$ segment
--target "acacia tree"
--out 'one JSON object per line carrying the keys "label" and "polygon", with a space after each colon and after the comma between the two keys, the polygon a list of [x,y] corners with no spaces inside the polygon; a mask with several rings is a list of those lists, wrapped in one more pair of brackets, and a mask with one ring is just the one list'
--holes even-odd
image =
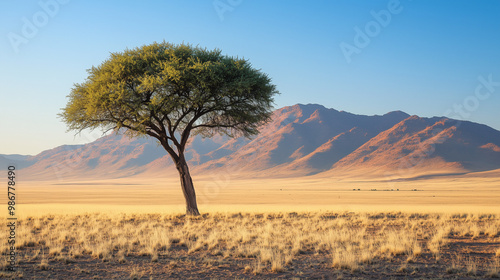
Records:
{"label": "acacia tree", "polygon": [[114,53],[100,65],[88,70],[88,77],[83,83],[75,84],[70,93],[68,102],[60,115],[70,130],[97,129],[123,131],[131,137],[146,135],[155,138],[171,157],[179,173],[181,185],[186,202],[188,215],[199,215],[194,187],[185,157],[185,149],[190,135],[197,134],[207,137],[222,133],[231,136],[242,136],[249,137],[258,133],[258,127],[270,119],[273,100],[273,95],[278,93],[270,78],[259,70],[253,68],[247,60],[222,55],[220,50],[209,50],[184,44],[176,45],[164,42]]}

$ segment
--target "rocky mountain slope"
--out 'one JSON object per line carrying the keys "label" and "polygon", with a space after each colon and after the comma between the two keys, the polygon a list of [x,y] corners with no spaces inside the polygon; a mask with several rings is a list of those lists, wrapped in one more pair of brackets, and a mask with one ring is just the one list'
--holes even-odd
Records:
{"label": "rocky mountain slope", "polygon": [[[500,168],[500,132],[484,125],[440,117],[422,118],[397,111],[380,116],[364,116],[336,110],[313,104],[303,105],[300,104],[275,110],[272,121],[261,128],[261,133],[252,139],[238,138],[233,139],[226,136],[218,136],[211,138],[194,137],[187,150],[187,156],[193,174],[210,174],[216,172],[237,172],[243,176],[252,177],[270,176],[275,177],[287,177],[311,175],[334,176],[349,174],[353,176],[364,176],[368,174],[383,176],[390,174],[397,177],[411,177],[416,175],[462,173],[492,170]],[[63,146],[46,151],[32,157],[0,155],[0,164],[4,165],[10,162],[17,164],[27,179],[78,178],[114,178],[138,175],[157,176],[177,176],[176,171],[165,151],[151,138],[131,139],[125,136],[112,134],[85,145]]]}

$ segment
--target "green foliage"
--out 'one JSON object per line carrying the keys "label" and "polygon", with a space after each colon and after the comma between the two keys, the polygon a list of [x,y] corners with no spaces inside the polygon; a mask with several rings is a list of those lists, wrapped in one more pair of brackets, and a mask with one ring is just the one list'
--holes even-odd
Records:
{"label": "green foliage", "polygon": [[258,133],[258,127],[270,119],[273,100],[273,95],[278,93],[270,78],[259,70],[254,69],[247,60],[222,55],[220,50],[209,50],[184,44],[178,45],[162,42],[114,54],[99,66],[89,69],[86,81],[80,84],[75,84],[69,96],[69,101],[60,115],[67,124],[70,130],[77,130],[101,128],[105,130],[125,129],[129,135],[149,135],[157,138],[163,145],[173,143],[179,151],[184,149],[187,139],[191,133],[199,133],[206,137],[218,133],[249,136]]}

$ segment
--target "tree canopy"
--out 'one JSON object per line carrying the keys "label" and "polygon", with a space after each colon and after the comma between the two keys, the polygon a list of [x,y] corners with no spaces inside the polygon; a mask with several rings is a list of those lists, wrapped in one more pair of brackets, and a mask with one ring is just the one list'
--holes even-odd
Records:
{"label": "tree canopy", "polygon": [[67,105],[62,111],[61,116],[71,130],[78,130],[101,128],[105,130],[122,130],[131,136],[148,135],[156,138],[167,151],[179,169],[179,162],[184,160],[183,153],[191,133],[211,136],[216,133],[223,133],[231,136],[240,135],[248,137],[258,133],[258,127],[268,121],[271,115],[273,96],[278,92],[267,75],[252,67],[248,60],[222,55],[220,49],[210,50],[185,44],[178,45],[162,42],[111,54],[102,64],[88,70],[88,77],[83,83],[75,84],[71,91]]}

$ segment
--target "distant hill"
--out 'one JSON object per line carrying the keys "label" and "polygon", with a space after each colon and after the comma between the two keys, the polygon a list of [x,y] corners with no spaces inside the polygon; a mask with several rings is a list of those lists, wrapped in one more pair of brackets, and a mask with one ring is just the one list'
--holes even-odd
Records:
{"label": "distant hill", "polygon": [[18,169],[26,168],[35,162],[31,159],[33,158],[32,156],[20,155],[15,154],[13,155],[0,155],[0,168],[2,168],[2,170],[6,170],[8,166],[13,165]]}
{"label": "distant hill", "polygon": [[412,177],[412,175],[431,174],[464,173],[491,170],[500,168],[500,132],[487,126],[474,123],[443,118],[422,118],[415,116],[411,116],[373,138],[337,163],[332,167],[337,172],[351,170],[375,173],[381,173],[397,175],[404,177]]}
{"label": "distant hill", "polygon": [[[397,111],[380,116],[364,116],[336,110],[313,104],[303,105],[300,104],[275,110],[271,121],[261,128],[261,133],[252,139],[237,138],[233,139],[226,136],[219,136],[204,139],[199,136],[193,138],[187,150],[187,156],[193,174],[210,174],[216,172],[229,172],[248,177],[287,177],[311,175],[332,177],[341,176],[388,176],[406,178],[423,175],[465,173],[500,169],[500,132],[484,125],[440,117],[422,118]],[[70,178],[113,178],[144,175],[151,176],[177,176],[176,171],[165,151],[151,138],[130,139],[124,136],[112,134],[85,145],[63,146],[45,151],[33,157],[0,155],[0,165],[10,160],[18,164],[27,178],[37,179]]]}
{"label": "distant hill", "polygon": [[335,163],[355,150],[373,137],[409,116],[402,112],[393,112],[380,116],[369,116],[357,115],[345,112],[341,112],[318,105],[296,105],[274,111],[273,121],[262,128],[260,134],[252,141],[224,157],[207,162],[198,168],[205,170],[210,170],[225,166],[238,166],[238,168],[247,172],[253,171],[257,176],[290,176],[309,175],[330,169]]}

